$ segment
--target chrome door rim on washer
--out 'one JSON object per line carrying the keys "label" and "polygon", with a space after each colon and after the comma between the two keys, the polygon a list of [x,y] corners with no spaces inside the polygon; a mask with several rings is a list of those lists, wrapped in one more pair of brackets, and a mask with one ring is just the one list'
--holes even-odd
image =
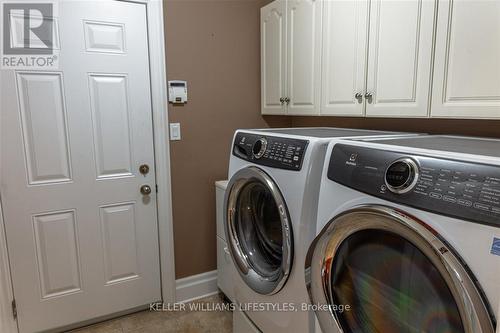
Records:
{"label": "chrome door rim on washer", "polygon": [[426,256],[435,266],[448,286],[459,310],[463,327],[466,333],[494,333],[494,320],[488,307],[473,279],[459,257],[455,253],[451,247],[432,229],[424,223],[395,209],[379,205],[363,205],[347,211],[333,218],[316,238],[310,247],[306,263],[306,277],[309,276],[308,287],[312,303],[329,310],[316,312],[322,328],[325,332],[344,332],[344,331],[330,305],[334,304],[331,287],[332,267],[341,245],[348,237],[360,231],[375,230],[387,231],[398,235],[411,243],[426,255]]}
{"label": "chrome door rim on washer", "polygon": [[[260,294],[267,295],[272,295],[280,291],[286,282],[290,273],[293,257],[293,244],[291,223],[286,204],[280,191],[275,183],[264,171],[259,168],[251,166],[240,170],[233,175],[228,185],[225,198],[225,230],[229,248],[236,267],[240,275],[249,287]],[[282,259],[280,267],[277,273],[272,276],[264,276],[258,272],[253,266],[241,245],[237,234],[236,223],[236,218],[238,199],[241,192],[246,186],[254,182],[262,184],[271,193],[279,211],[282,233]]]}

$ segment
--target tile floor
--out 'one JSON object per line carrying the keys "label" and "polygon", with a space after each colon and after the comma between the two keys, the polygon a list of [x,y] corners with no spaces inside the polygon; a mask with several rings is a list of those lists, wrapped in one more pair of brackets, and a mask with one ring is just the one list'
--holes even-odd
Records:
{"label": "tile floor", "polygon": [[[73,333],[175,333],[232,333],[232,312],[228,311],[205,312],[201,311],[187,311],[180,311],[170,312],[162,311],[156,312],[144,311],[83,328],[69,332]],[[223,301],[220,295],[214,295],[194,302],[201,303],[222,304]]]}

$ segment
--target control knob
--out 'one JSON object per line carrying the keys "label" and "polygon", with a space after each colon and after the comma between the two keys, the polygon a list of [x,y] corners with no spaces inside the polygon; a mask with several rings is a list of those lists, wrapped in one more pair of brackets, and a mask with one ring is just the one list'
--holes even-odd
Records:
{"label": "control knob", "polygon": [[267,146],[268,143],[266,138],[262,137],[255,142],[252,149],[253,155],[256,159],[260,159],[264,154],[266,152]]}
{"label": "control knob", "polygon": [[413,159],[409,158],[403,158],[395,161],[387,168],[385,175],[385,183],[388,189],[392,192],[398,194],[402,194],[406,193],[410,191],[414,188],[417,183],[419,175],[419,169],[417,163]]}

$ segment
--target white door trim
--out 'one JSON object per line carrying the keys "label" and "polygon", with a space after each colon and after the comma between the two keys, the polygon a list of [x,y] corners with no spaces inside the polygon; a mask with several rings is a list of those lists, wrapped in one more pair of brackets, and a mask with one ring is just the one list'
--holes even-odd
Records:
{"label": "white door trim", "polygon": [[163,4],[161,0],[139,1],[146,3],[149,41],[149,50],[153,120],[155,155],[156,176],[158,188],[157,198],[158,216],[159,242],[160,251],[162,296],[163,302],[170,303],[175,302],[175,293],[176,287],[175,274],[173,227],[171,183],[169,134],[168,125],[168,103],[166,93],[166,85],[167,79],[164,35]]}
{"label": "white door trim", "polygon": [[5,236],[1,197],[0,199],[0,332],[11,333],[18,332],[17,325],[12,312],[12,304],[13,296],[12,285],[8,255],[7,245]]}
{"label": "white door trim", "polygon": [[[175,302],[175,292],[176,291],[172,211],[170,161],[170,154],[168,126],[168,117],[166,89],[166,66],[163,15],[163,5],[161,0],[118,0],[120,1],[144,3],[147,8],[147,12],[151,89],[151,95],[154,137],[156,176],[158,188],[157,199],[158,219],[162,296],[164,302]],[[0,332],[11,333],[18,332],[17,324],[12,315],[11,304],[13,297],[12,286],[4,228],[0,197]]]}

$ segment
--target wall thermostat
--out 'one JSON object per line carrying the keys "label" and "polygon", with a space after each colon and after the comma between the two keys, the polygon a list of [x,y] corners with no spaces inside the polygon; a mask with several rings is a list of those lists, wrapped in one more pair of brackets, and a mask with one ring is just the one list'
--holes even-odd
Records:
{"label": "wall thermostat", "polygon": [[187,101],[187,83],[186,81],[176,80],[171,80],[173,81],[168,81],[168,86],[169,102],[176,104],[180,104],[188,102]]}

